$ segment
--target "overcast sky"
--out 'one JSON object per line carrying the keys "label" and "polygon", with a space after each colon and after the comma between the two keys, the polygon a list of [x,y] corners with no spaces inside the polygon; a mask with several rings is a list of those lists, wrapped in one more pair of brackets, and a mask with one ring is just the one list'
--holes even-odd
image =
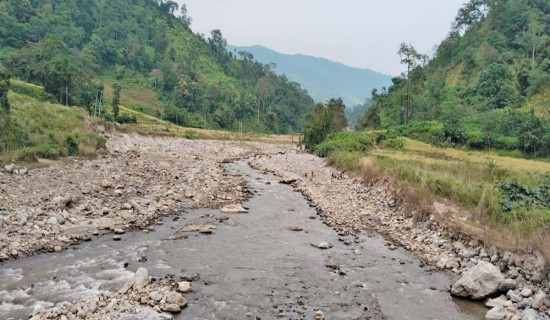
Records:
{"label": "overcast sky", "polygon": [[356,67],[367,68],[396,76],[406,69],[399,62],[397,51],[401,42],[410,42],[421,52],[432,55],[434,47],[447,35],[458,10],[466,0],[265,0],[177,0],[187,4],[189,14],[193,19],[192,30],[208,35],[211,29],[221,29],[229,44],[241,46],[262,45],[280,52],[291,54],[299,53],[325,58]]}

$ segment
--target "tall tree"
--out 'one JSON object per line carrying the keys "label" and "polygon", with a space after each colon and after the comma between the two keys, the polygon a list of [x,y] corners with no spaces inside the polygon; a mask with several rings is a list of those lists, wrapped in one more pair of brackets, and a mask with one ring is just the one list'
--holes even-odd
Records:
{"label": "tall tree", "polygon": [[113,112],[115,119],[119,116],[119,109],[120,99],[121,85],[117,82],[115,82],[112,87],[113,87],[114,90],[112,102]]}
{"label": "tall tree", "polygon": [[188,12],[186,4],[185,3],[181,5],[180,12],[180,20],[183,24],[185,27],[189,28],[192,22],[192,18],[188,15]]}
{"label": "tall tree", "polygon": [[209,43],[212,48],[216,54],[216,57],[218,61],[222,62],[223,59],[222,59],[226,52],[227,42],[227,40],[223,37],[222,32],[218,29],[216,29],[211,31],[211,36],[208,40]]}
{"label": "tall tree", "polygon": [[10,107],[8,99],[8,93],[10,86],[10,78],[7,72],[3,69],[1,65],[0,66],[0,115],[4,116],[9,117],[10,109]]}
{"label": "tall tree", "polygon": [[405,124],[409,124],[411,93],[410,95],[411,87],[411,71],[418,66],[421,62],[425,62],[427,60],[427,56],[419,53],[411,44],[401,43],[400,48],[398,54],[401,60],[401,64],[405,64],[407,67],[407,75],[406,73],[407,85],[406,99],[405,103],[406,105],[405,116]]}
{"label": "tall tree", "polygon": [[545,44],[548,40],[548,37],[545,26],[541,21],[542,18],[539,12],[535,10],[531,10],[529,14],[529,19],[528,28],[517,36],[517,43],[524,47],[529,53],[532,63],[532,70],[536,69],[535,68],[535,61],[539,48]]}

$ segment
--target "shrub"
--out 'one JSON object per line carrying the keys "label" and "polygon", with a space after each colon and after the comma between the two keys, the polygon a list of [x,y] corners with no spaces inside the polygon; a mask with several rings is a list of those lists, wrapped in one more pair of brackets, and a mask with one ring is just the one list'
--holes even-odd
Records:
{"label": "shrub", "polygon": [[133,124],[137,123],[137,119],[136,115],[131,115],[127,113],[123,113],[119,116],[115,118],[117,122],[122,124],[127,123],[133,123]]}
{"label": "shrub", "polygon": [[404,148],[405,144],[405,143],[404,139],[400,138],[390,138],[392,139],[387,139],[382,141],[380,144],[380,146],[384,148],[391,149],[400,150]]}
{"label": "shrub", "polygon": [[364,132],[340,132],[329,135],[326,140],[316,146],[315,151],[318,155],[322,157],[326,157],[335,151],[355,151],[362,152],[366,151],[368,147],[372,145],[372,141],[370,137]]}
{"label": "shrub", "polygon": [[78,155],[79,149],[79,145],[78,141],[73,138],[72,136],[68,136],[66,140],[66,144],[67,154],[69,156],[73,156]]}

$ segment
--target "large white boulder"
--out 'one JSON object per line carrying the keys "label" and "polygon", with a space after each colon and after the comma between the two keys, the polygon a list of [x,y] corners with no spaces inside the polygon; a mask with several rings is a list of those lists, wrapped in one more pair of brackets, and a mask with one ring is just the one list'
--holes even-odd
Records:
{"label": "large white boulder", "polygon": [[505,280],[499,268],[488,262],[480,261],[477,265],[464,272],[462,276],[452,287],[451,293],[456,296],[478,300],[480,300],[491,296],[498,292],[499,284]]}

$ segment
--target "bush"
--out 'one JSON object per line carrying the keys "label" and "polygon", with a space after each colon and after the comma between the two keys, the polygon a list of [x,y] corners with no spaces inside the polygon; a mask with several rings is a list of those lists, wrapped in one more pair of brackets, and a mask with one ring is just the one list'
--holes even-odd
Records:
{"label": "bush", "polygon": [[78,155],[79,151],[79,144],[72,136],[68,136],[66,141],[67,147],[67,155],[69,156],[73,156]]}
{"label": "bush", "polygon": [[133,124],[137,123],[137,119],[136,115],[131,115],[127,113],[123,113],[119,116],[115,118],[117,122],[122,124],[127,123],[133,123]]}
{"label": "bush", "polygon": [[326,140],[319,144],[315,147],[315,151],[318,155],[322,157],[326,157],[335,151],[355,151],[362,152],[366,151],[368,147],[372,145],[372,141],[370,137],[364,132],[339,132],[330,135]]}
{"label": "bush", "polygon": [[382,148],[399,150],[403,149],[405,145],[405,143],[404,139],[400,138],[390,138],[392,139],[388,139],[381,141],[380,145]]}

